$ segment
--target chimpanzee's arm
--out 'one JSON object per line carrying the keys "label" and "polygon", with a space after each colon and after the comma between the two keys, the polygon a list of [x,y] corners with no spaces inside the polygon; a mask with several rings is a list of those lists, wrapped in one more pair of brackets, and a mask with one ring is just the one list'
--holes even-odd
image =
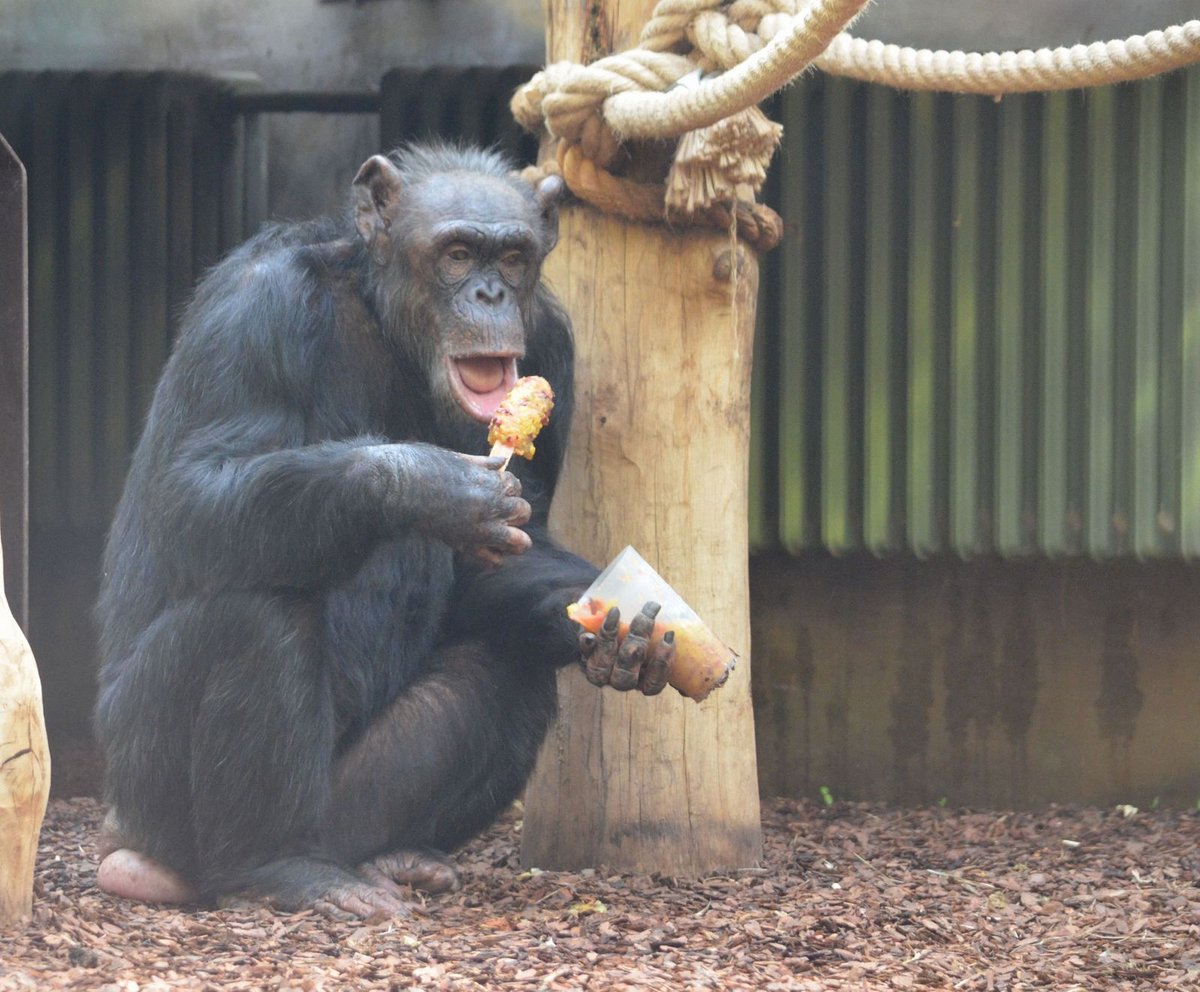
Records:
{"label": "chimpanzee's arm", "polygon": [[460,567],[454,602],[454,615],[446,626],[468,639],[480,637],[532,661],[560,667],[579,660],[579,626],[565,615],[566,607],[580,596],[599,572],[592,564],[556,545],[542,525],[527,526],[534,545],[524,554],[508,558],[496,569],[465,563]]}
{"label": "chimpanzee's arm", "polygon": [[[341,302],[321,277],[281,251],[264,258],[234,258],[214,272],[200,289],[159,387],[127,495],[140,510],[142,528],[161,553],[170,578],[186,587],[277,585],[308,589],[357,564],[376,541],[413,532],[439,539],[458,550],[520,551],[529,540],[509,523],[523,524],[529,508],[509,491],[509,478],[453,452],[424,444],[386,444],[367,433],[380,419],[338,339]],[[308,444],[310,436],[344,438]]]}
{"label": "chimpanzee's arm", "polygon": [[524,504],[506,492],[504,477],[452,452],[422,444],[383,444],[367,437],[245,455],[207,442],[202,449],[187,445],[164,475],[157,495],[162,513],[155,515],[157,537],[174,550],[170,557],[182,572],[175,578],[208,584],[263,585],[305,588],[323,583],[342,569],[355,567],[377,541],[407,533],[424,533],[464,552],[487,548],[514,552],[516,536],[507,523],[523,521]]}

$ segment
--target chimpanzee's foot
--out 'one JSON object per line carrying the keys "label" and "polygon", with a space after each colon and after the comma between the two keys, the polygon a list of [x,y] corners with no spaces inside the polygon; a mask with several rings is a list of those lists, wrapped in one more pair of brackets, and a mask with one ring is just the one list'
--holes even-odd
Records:
{"label": "chimpanzee's foot", "polygon": [[411,907],[399,885],[384,876],[368,878],[325,859],[291,855],[239,873],[227,882],[215,880],[210,884],[219,891],[229,886],[229,891],[219,897],[218,904],[224,908],[236,908],[265,903],[279,910],[290,912],[314,909],[337,920],[348,921],[358,919],[374,921],[411,915]]}
{"label": "chimpanzee's foot", "polygon": [[192,902],[197,899],[197,893],[193,886],[177,872],[144,854],[131,848],[121,847],[106,853],[97,871],[97,882],[101,889],[121,898],[153,903],[176,904]]}
{"label": "chimpanzee's foot", "polygon": [[411,849],[401,849],[383,854],[359,866],[359,872],[363,877],[373,881],[383,879],[397,884],[406,885],[433,894],[454,890],[460,886],[459,873],[451,861],[439,852],[429,849],[415,848]]}

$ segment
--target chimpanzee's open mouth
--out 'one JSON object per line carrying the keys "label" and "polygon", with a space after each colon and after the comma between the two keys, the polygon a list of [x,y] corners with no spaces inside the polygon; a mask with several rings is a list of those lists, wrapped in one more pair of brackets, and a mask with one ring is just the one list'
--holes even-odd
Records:
{"label": "chimpanzee's open mouth", "polygon": [[474,419],[485,423],[489,422],[495,410],[517,379],[516,355],[480,355],[451,359],[449,365],[451,387],[456,399],[464,411]]}

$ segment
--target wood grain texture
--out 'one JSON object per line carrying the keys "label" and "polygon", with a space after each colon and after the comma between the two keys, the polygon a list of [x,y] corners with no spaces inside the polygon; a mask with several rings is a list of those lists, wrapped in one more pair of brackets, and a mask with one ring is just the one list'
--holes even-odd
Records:
{"label": "wood grain texture", "polygon": [[[527,790],[521,859],[532,867],[571,869],[603,864],[619,870],[691,875],[756,864],[762,844],[750,686],[747,507],[750,373],[758,267],[754,253],[718,233],[631,224],[581,205],[562,213],[559,245],[547,261],[545,274],[573,318],[577,349],[577,400],[564,478],[552,514],[552,527],[565,544],[600,565],[631,543],[741,658],[727,684],[699,705],[668,689],[655,698],[595,689],[573,668],[559,678],[560,713]],[[546,0],[548,60],[588,61],[635,45],[655,0]]]}
{"label": "wood grain texture", "polygon": [[600,863],[620,870],[690,875],[754,864],[762,854],[753,721],[750,697],[747,502],[749,392],[758,261],[750,250],[719,234],[630,225],[585,207],[564,211],[559,247],[547,262],[547,276],[576,324],[578,396],[564,479],[551,517],[554,530],[566,545],[601,564],[632,543],[741,658],[728,683],[699,705],[669,690],[655,699],[594,689],[573,669],[560,679],[560,715],[526,795],[523,863],[544,868],[580,868]]}
{"label": "wood grain texture", "polygon": [[0,926],[29,919],[32,906],[33,873],[39,835],[48,797],[50,781],[50,758],[44,725],[40,681],[35,663],[27,641],[10,610],[0,573]]}

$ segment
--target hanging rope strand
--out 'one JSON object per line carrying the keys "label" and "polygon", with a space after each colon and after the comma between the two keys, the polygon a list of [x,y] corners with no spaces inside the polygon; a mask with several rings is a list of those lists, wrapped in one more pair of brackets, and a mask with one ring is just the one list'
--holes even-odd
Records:
{"label": "hanging rope strand", "polygon": [[839,35],[815,61],[817,67],[831,74],[912,90],[928,90],[991,95],[1071,89],[1131,81],[1166,72],[1200,61],[1200,19],[1126,39],[1051,49],[980,53],[976,52],[919,50]]}

